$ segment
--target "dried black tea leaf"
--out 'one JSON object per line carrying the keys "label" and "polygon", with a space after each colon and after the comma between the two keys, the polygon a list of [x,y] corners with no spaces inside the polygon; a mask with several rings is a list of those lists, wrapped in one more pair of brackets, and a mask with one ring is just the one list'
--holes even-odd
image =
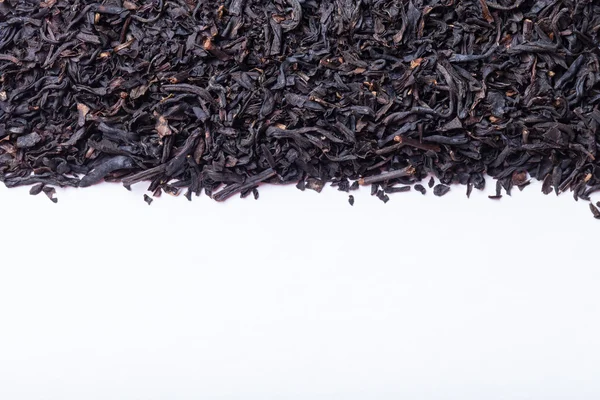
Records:
{"label": "dried black tea leaf", "polygon": [[525,171],[521,171],[519,172],[515,171],[512,175],[512,184],[521,187],[527,184],[528,184],[528,177],[526,172]]}
{"label": "dried black tea leaf", "polygon": [[433,177],[432,176],[428,182],[428,186],[429,188],[433,188],[435,184],[435,181]]}
{"label": "dried black tea leaf", "polygon": [[178,196],[180,193],[180,189],[175,187],[171,185],[164,185],[163,187],[163,191],[168,194],[172,196]]}
{"label": "dried black tea leaf", "polygon": [[593,203],[589,203],[589,207],[595,219],[600,219],[600,211]]}
{"label": "dried black tea leaf", "polygon": [[379,190],[376,195],[382,202],[387,203],[389,200],[389,196],[387,196],[383,190]]}
{"label": "dried black tea leaf", "polygon": [[150,206],[153,201],[153,199],[149,196],[146,194],[144,194],[144,201]]}
{"label": "dried black tea leaf", "polygon": [[46,186],[42,188],[42,190],[46,195],[53,203],[57,203],[58,201],[58,199],[53,196],[57,193],[56,192],[55,188],[47,186]]}
{"label": "dried black tea leaf", "polygon": [[420,184],[416,184],[415,186],[414,184],[414,189],[419,192],[423,195],[427,194],[426,193],[426,190],[424,186]]}
{"label": "dried black tea leaf", "polygon": [[435,186],[433,190],[435,196],[441,197],[448,193],[450,191],[450,187],[446,185],[442,184],[439,184]]}
{"label": "dried black tea leaf", "polygon": [[498,200],[502,198],[503,197],[501,193],[502,191],[502,185],[500,180],[496,181],[496,190],[495,195],[488,196],[488,198],[495,200]]}
{"label": "dried black tea leaf", "polygon": [[349,195],[349,197],[348,201],[351,206],[353,206],[355,201],[355,199],[353,195]]}
{"label": "dried black tea leaf", "polygon": [[371,196],[374,196],[378,194],[379,189],[379,185],[376,183],[375,183],[371,185]]}
{"label": "dried black tea leaf", "polygon": [[31,187],[30,192],[29,190],[30,195],[37,195],[43,191],[44,185],[43,183],[39,183],[41,184],[37,184]]}
{"label": "dried black tea leaf", "polygon": [[[347,179],[343,179],[345,180],[341,180],[338,184],[337,182],[338,190],[338,191],[349,192],[350,184],[348,180]],[[332,185],[333,187],[333,184]]]}
{"label": "dried black tea leaf", "polygon": [[551,174],[547,174],[543,181],[542,188],[542,192],[546,195],[547,195],[552,192],[552,176]]}
{"label": "dried black tea leaf", "polygon": [[313,190],[319,193],[321,192],[325,184],[325,182],[318,179],[310,178],[306,180],[306,188],[312,190]]}

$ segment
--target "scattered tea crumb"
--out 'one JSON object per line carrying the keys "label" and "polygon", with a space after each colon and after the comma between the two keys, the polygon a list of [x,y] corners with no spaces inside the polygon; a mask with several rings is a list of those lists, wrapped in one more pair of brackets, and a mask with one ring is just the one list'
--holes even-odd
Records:
{"label": "scattered tea crumb", "polygon": [[442,184],[439,184],[434,187],[434,195],[440,197],[444,196],[446,194],[450,191],[450,187],[446,185]]}
{"label": "scattered tea crumb", "polygon": [[593,203],[589,203],[589,206],[592,213],[595,219],[600,219],[600,211]]}
{"label": "scattered tea crumb", "polygon": [[153,201],[153,199],[149,196],[146,194],[144,194],[144,201],[150,206]]}
{"label": "scattered tea crumb", "polygon": [[351,206],[353,206],[355,201],[355,199],[353,195],[349,195],[348,201]]}
{"label": "scattered tea crumb", "polygon": [[414,189],[419,192],[423,195],[427,194],[426,193],[426,190],[424,186],[420,184],[416,184],[415,186],[414,184]]}

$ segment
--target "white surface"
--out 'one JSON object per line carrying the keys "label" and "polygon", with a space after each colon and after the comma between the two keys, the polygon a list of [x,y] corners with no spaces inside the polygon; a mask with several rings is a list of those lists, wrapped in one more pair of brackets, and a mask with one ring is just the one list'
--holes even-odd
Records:
{"label": "white surface", "polygon": [[537,185],[497,201],[486,199],[494,187],[467,200],[463,188],[456,187],[443,199],[414,192],[395,194],[385,206],[365,190],[355,193],[356,206],[348,206],[347,195],[326,187],[322,194],[288,188],[262,188],[260,201],[233,199],[221,205],[200,196],[192,202],[164,195],[149,207],[142,200],[143,186],[130,193],[118,185],[102,185],[87,189],[60,191],[56,206],[43,195],[29,196],[26,189],[0,189],[2,261],[0,269],[0,400],[177,399],[597,399],[600,395],[600,269],[597,244],[600,222],[593,219],[585,202],[575,203],[570,196],[542,196]]}

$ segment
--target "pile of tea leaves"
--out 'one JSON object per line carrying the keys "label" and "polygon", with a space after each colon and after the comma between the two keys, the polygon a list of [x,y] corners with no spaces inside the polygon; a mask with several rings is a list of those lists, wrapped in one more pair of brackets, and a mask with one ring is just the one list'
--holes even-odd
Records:
{"label": "pile of tea leaves", "polygon": [[[0,178],[7,187],[31,185],[33,194],[44,192],[52,199],[57,186],[85,187],[104,181],[120,181],[127,187],[145,181],[152,195],[184,193],[189,199],[204,192],[219,202],[235,195],[257,194],[259,184],[291,184],[319,191],[328,183],[345,192],[369,184],[374,195],[387,202],[389,193],[415,189],[425,193],[427,187],[417,183],[433,174],[439,182],[432,191],[443,196],[452,184],[466,184],[468,193],[484,187],[486,173],[498,180],[497,198],[515,186],[523,188],[532,178],[543,181],[543,193],[571,191],[574,197],[588,200],[593,192],[600,190],[600,163],[596,160],[600,119],[600,3],[592,0],[184,0],[125,1],[5,0],[0,2]],[[596,217],[600,211],[590,204]]]}

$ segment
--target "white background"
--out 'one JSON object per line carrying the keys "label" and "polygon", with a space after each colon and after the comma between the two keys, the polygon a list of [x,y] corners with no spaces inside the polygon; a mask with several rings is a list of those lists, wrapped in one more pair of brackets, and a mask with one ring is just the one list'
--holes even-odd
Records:
{"label": "white background", "polygon": [[221,205],[201,196],[192,202],[164,195],[149,207],[142,201],[143,185],[129,193],[118,184],[104,184],[87,189],[59,191],[56,206],[42,194],[30,197],[25,189],[0,189],[1,223],[0,312],[0,400],[177,399],[596,399],[600,397],[600,268],[597,257],[600,221],[594,220],[585,202],[574,202],[570,194],[543,196],[536,185],[498,201],[489,200],[495,185],[488,183],[488,189],[467,200],[462,187],[454,187],[444,199],[412,192],[392,195],[388,205],[369,195],[368,187],[355,194],[357,204],[350,208],[346,195],[328,187],[320,195],[287,187],[262,187],[260,200],[235,198]]}

